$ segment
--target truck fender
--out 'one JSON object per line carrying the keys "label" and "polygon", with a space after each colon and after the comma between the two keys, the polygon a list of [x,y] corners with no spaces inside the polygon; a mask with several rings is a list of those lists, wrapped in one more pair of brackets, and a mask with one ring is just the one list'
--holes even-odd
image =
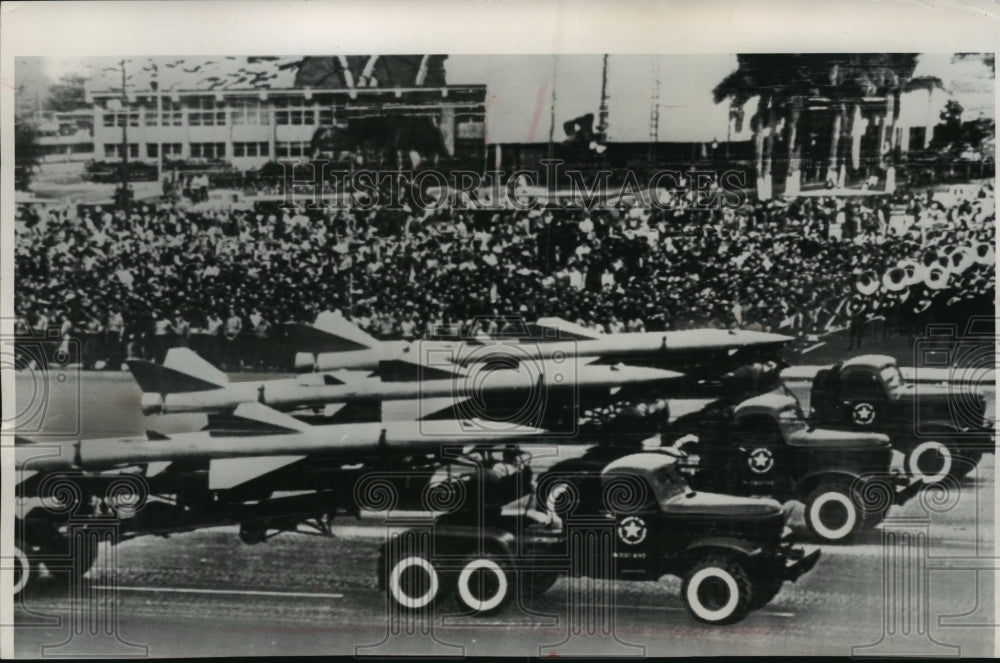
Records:
{"label": "truck fender", "polygon": [[693,542],[685,548],[685,553],[689,554],[694,553],[703,553],[712,550],[728,552],[747,557],[754,556],[760,552],[760,546],[747,540],[733,537],[708,537],[710,538],[699,539]]}
{"label": "truck fender", "polygon": [[858,480],[862,478],[862,475],[852,469],[844,468],[825,468],[807,474],[796,483],[794,493],[796,498],[803,499],[809,495],[816,487],[822,483],[829,481],[837,481],[852,485]]}
{"label": "truck fender", "polygon": [[918,434],[915,430],[908,440],[900,440],[902,443],[900,450],[908,451],[923,442],[928,441],[936,437],[941,437],[935,441],[946,442],[956,438],[961,438],[964,434],[953,422],[946,419],[933,419],[921,421],[920,426],[921,432]]}

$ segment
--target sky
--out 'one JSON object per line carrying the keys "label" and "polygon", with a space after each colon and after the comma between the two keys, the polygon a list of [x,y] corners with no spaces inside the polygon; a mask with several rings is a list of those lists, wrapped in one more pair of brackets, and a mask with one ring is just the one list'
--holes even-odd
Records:
{"label": "sky", "polygon": [[[598,114],[600,103],[602,55],[452,55],[445,62],[449,84],[487,84],[487,142],[547,142],[549,134],[553,87],[555,81],[555,140],[563,140],[562,123],[585,113]],[[659,141],[726,141],[728,126],[728,103],[714,104],[711,93],[714,86],[737,67],[735,54],[675,54],[671,55],[610,55],[608,70],[609,141],[649,141],[650,113],[654,88],[659,77]],[[976,61],[952,63],[951,54],[921,54],[914,76],[938,76],[946,88],[965,107],[964,120],[994,115],[994,82],[985,75],[988,70]],[[51,81],[68,72],[84,73],[83,62],[105,64],[106,58],[47,59],[44,67]],[[749,123],[744,123],[743,134],[728,136],[733,140],[749,139]]]}

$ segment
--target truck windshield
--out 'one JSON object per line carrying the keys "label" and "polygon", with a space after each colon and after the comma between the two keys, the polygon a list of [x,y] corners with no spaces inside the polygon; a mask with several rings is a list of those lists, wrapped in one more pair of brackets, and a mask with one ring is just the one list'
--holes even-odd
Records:
{"label": "truck windshield", "polygon": [[891,389],[902,387],[905,383],[899,370],[898,367],[890,365],[882,369],[880,373],[881,378],[886,388]]}
{"label": "truck windshield", "polygon": [[682,494],[688,492],[688,488],[686,482],[677,471],[673,464],[668,464],[654,471],[654,475],[658,485],[661,499],[668,498],[678,494]]}
{"label": "truck windshield", "polygon": [[781,410],[778,415],[781,423],[794,429],[806,429],[808,426],[805,416],[797,402],[796,405],[787,407]]}

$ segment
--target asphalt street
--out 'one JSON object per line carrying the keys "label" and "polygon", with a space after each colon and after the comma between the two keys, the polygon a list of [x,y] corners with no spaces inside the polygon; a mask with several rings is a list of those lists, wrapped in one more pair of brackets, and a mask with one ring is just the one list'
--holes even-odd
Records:
{"label": "asphalt street", "polygon": [[[89,573],[73,600],[61,586],[45,578],[16,604],[15,645],[18,657],[71,655],[234,656],[309,654],[561,655],[841,655],[884,654],[984,656],[994,653],[994,457],[990,454],[956,490],[928,492],[893,510],[884,524],[850,544],[825,547],[817,568],[783,589],[771,603],[734,626],[711,627],[698,624],[685,611],[676,577],[653,582],[560,581],[530,605],[517,605],[489,618],[461,616],[454,604],[444,604],[429,618],[392,617],[377,586],[375,554],[387,531],[382,516],[343,520],[334,539],[288,534],[251,547],[240,542],[233,526],[158,538],[144,537],[101,549],[116,574]],[[145,429],[148,424],[138,412],[138,392],[125,374],[70,374],[43,388],[47,401],[37,414],[40,427],[72,437],[126,435]],[[22,375],[18,384],[18,412],[27,412],[29,391],[31,376]],[[160,431],[191,429],[194,420],[159,421]]]}

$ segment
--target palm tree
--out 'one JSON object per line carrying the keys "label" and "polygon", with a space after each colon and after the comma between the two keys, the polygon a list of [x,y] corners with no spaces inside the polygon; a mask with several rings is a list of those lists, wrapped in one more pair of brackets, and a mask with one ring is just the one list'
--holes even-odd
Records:
{"label": "palm tree", "polygon": [[[843,183],[846,161],[842,155],[842,134],[855,131],[853,124],[858,114],[858,104],[864,97],[883,96],[887,98],[886,121],[898,113],[898,103],[889,106],[888,100],[897,101],[899,90],[912,75],[917,59],[917,54],[741,54],[737,56],[738,68],[724,78],[713,90],[715,104],[729,98],[731,106],[743,107],[752,97],[759,96],[758,111],[751,120],[754,133],[754,151],[759,199],[769,199],[773,162],[774,138],[781,114],[786,118],[788,170],[785,193],[797,193],[799,173],[798,167],[800,150],[798,129],[804,98],[822,97],[828,100],[835,113],[832,123],[831,145],[827,178]],[[768,131],[766,141],[763,134],[766,126]]]}

